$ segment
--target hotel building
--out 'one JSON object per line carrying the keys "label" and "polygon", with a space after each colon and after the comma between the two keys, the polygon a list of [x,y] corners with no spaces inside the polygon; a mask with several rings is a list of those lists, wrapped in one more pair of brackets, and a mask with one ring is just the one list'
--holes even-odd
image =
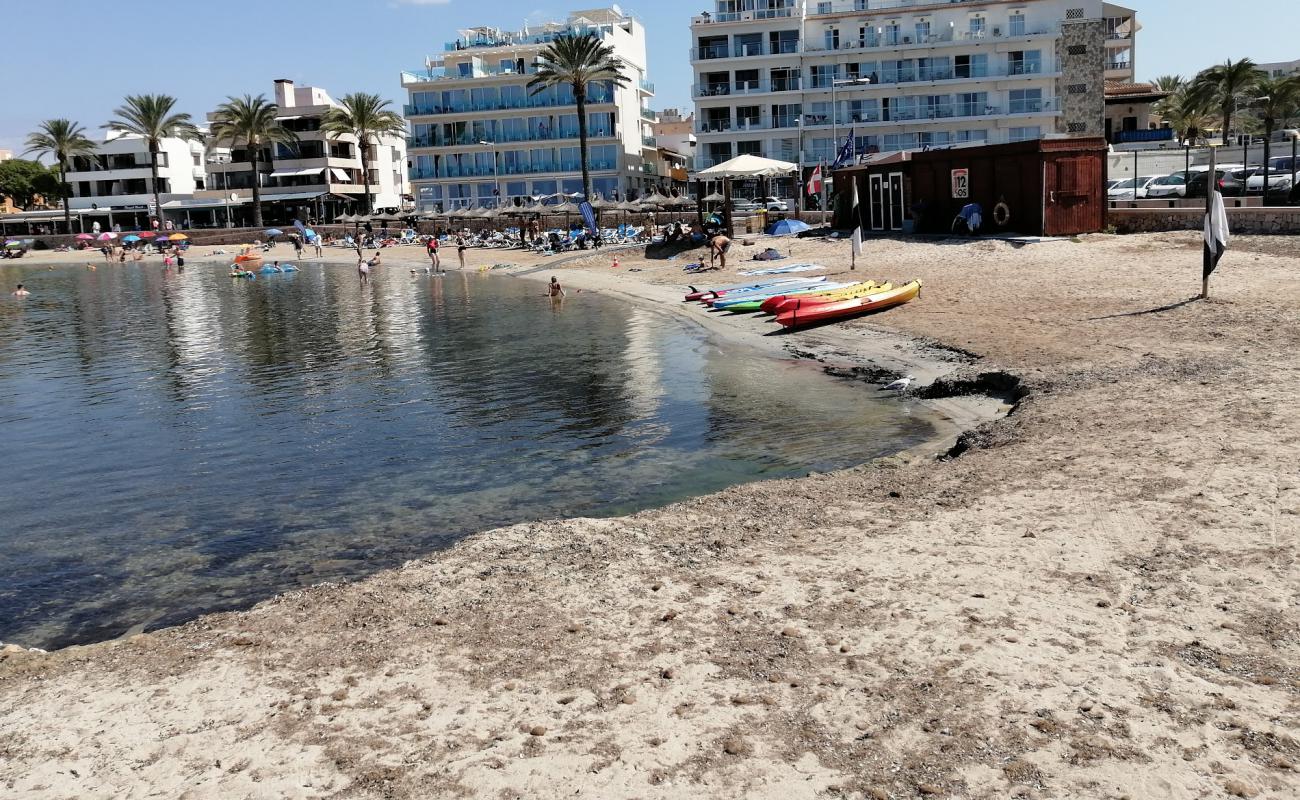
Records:
{"label": "hotel building", "polygon": [[1093,0],[716,0],[716,12],[699,14],[690,21],[698,143],[697,167],[702,169],[747,152],[807,165],[833,160],[839,143],[852,129],[857,154],[975,143],[1001,143],[1058,134],[1104,135],[1104,82],[1131,82],[1134,74],[1134,37],[1138,28],[1133,10]]}
{"label": "hotel building", "polygon": [[[87,228],[96,220],[105,228],[118,223],[125,228],[147,227],[149,216],[155,215],[153,181],[148,143],[141,137],[129,134],[121,135],[108,131],[93,155],[73,157],[66,177],[71,193],[68,203],[74,217],[82,217]],[[205,186],[205,145],[201,142],[168,137],[162,141],[158,155],[158,194],[166,212],[168,204],[188,199]]]}
{"label": "hotel building", "polygon": [[405,110],[410,123],[410,178],[418,207],[423,211],[473,206],[488,206],[515,198],[581,192],[578,122],[572,90],[567,86],[551,87],[531,95],[526,85],[536,72],[540,53],[559,35],[593,32],[614,49],[630,82],[623,88],[604,80],[589,86],[587,105],[589,168],[594,192],[606,198],[626,198],[657,184],[652,128],[656,115],[642,104],[654,91],[647,79],[645,33],[641,22],[613,7],[571,12],[565,23],[551,23],[512,32],[486,27],[460,31],[460,38],[445,45],[444,53],[427,58],[425,69],[401,73],[401,81],[410,98]]}
{"label": "hotel building", "polygon": [[[292,218],[332,219],[339,213],[349,210],[364,214],[366,205],[361,152],[355,135],[328,137],[319,129],[324,115],[339,104],[322,87],[298,86],[288,79],[275,80],[274,99],[278,107],[277,120],[299,138],[295,147],[282,144],[264,146],[259,174],[254,177],[244,146],[212,148],[207,161],[208,191],[199,193],[199,198],[229,208],[233,203],[236,215],[243,221],[252,214],[244,206],[251,202],[251,187],[256,179],[268,217],[282,222]],[[387,136],[366,144],[370,189],[375,210],[402,208],[409,189],[406,178],[406,142],[403,136]],[[207,115],[209,125],[214,120],[214,112]]]}

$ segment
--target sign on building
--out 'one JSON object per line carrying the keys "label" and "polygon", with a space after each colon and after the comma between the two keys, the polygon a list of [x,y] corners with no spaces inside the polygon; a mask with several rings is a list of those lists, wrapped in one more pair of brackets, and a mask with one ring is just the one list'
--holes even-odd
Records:
{"label": "sign on building", "polygon": [[955,199],[966,199],[970,197],[969,176],[969,171],[965,168],[960,168],[951,170],[952,196]]}

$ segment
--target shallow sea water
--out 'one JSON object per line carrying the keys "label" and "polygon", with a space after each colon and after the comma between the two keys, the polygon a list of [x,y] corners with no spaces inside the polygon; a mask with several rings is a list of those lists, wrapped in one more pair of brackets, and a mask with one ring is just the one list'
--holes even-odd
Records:
{"label": "shallow sea water", "polygon": [[0,624],[0,640],[47,648],[94,641],[183,621],[207,611],[244,607],[282,591],[323,581],[356,578],[445,546],[468,533],[530,519],[623,514],[750,481],[850,466],[916,444],[932,434],[927,420],[859,385],[826,378],[815,365],[720,348],[698,325],[587,292],[553,304],[535,283],[504,276],[454,273],[441,280],[384,267],[362,288],[350,266],[305,263],[300,273],[237,280],[213,263],[165,274],[156,264],[46,270],[0,265],[0,285],[29,284],[31,298],[0,297]]}

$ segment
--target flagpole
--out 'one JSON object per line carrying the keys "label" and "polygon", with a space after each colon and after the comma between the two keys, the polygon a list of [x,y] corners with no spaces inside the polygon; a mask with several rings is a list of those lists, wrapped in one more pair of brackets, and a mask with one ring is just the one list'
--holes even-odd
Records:
{"label": "flagpole", "polygon": [[827,187],[830,176],[830,172],[825,165],[825,161],[823,161],[823,172],[821,184],[821,195],[822,217],[821,222],[824,227],[827,222],[828,202],[828,191]]}
{"label": "flagpole", "polygon": [[[1213,230],[1214,199],[1216,192],[1216,148],[1211,144],[1210,149],[1209,169],[1207,176],[1206,219],[1207,229]],[[1203,278],[1200,299],[1207,299],[1209,295],[1209,271],[1203,268]],[[1204,246],[1208,248],[1211,244],[1207,241]],[[1264,190],[1267,191],[1267,185]]]}

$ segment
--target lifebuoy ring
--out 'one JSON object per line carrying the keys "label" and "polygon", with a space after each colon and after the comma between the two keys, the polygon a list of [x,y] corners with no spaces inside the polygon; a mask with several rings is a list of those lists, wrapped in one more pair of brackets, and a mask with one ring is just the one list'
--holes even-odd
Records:
{"label": "lifebuoy ring", "polygon": [[998,226],[1003,226],[1007,225],[1011,217],[1010,209],[1005,202],[1000,202],[993,208],[993,219]]}

